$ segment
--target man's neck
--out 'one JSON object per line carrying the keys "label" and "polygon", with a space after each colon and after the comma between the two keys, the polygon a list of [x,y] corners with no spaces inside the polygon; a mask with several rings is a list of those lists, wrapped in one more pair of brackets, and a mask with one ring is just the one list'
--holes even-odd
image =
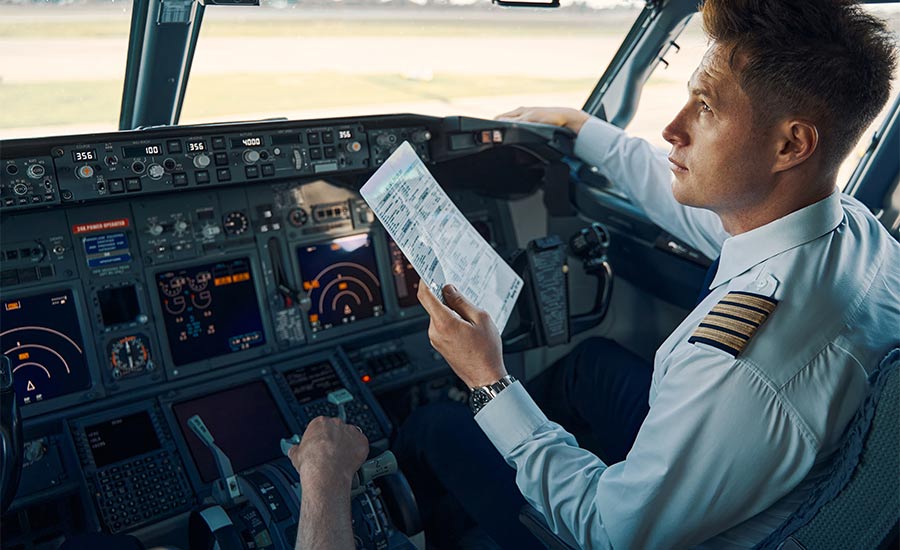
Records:
{"label": "man's neck", "polygon": [[732,236],[747,232],[765,225],[824,199],[833,193],[835,188],[832,175],[830,185],[823,183],[822,179],[808,179],[804,182],[787,180],[774,184],[769,195],[751,208],[742,208],[724,212],[717,212],[723,224],[725,231]]}

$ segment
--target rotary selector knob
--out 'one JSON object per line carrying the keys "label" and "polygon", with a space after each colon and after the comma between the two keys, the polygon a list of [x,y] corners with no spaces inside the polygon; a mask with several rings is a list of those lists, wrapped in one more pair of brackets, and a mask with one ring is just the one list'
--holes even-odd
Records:
{"label": "rotary selector knob", "polygon": [[196,168],[201,169],[207,168],[210,164],[210,157],[206,154],[197,154],[193,159],[193,163]]}
{"label": "rotary selector knob", "polygon": [[148,231],[151,236],[157,236],[161,235],[164,231],[163,225],[156,223],[152,223],[149,227]]}
{"label": "rotary selector knob", "polygon": [[39,179],[44,176],[46,171],[43,165],[39,164],[32,164],[28,166],[26,172],[27,176],[32,179]]}
{"label": "rotary selector knob", "polygon": [[151,164],[148,168],[148,174],[151,179],[157,180],[163,177],[165,173],[164,167],[159,164]]}
{"label": "rotary selector knob", "polygon": [[207,239],[213,239],[221,233],[221,229],[216,225],[211,223],[204,226],[201,230],[203,237]]}
{"label": "rotary selector knob", "polygon": [[83,179],[88,179],[93,177],[94,173],[94,168],[89,165],[80,165],[76,170],[76,174],[78,178]]}
{"label": "rotary selector knob", "polygon": [[426,130],[421,130],[413,132],[411,138],[414,143],[422,143],[426,142],[430,140],[432,136],[430,132]]}
{"label": "rotary selector knob", "polygon": [[259,161],[260,157],[260,153],[255,150],[245,150],[242,155],[244,160],[245,164],[253,164]]}
{"label": "rotary selector knob", "polygon": [[396,137],[392,134],[381,134],[376,137],[376,142],[378,146],[383,147],[388,147],[396,143]]}
{"label": "rotary selector knob", "polygon": [[174,223],[173,229],[175,233],[179,235],[184,233],[188,228],[188,223],[183,220],[179,220]]}
{"label": "rotary selector knob", "polygon": [[13,190],[16,195],[24,195],[29,192],[29,187],[23,183],[17,183],[13,186]]}
{"label": "rotary selector knob", "polygon": [[346,144],[346,150],[351,153],[357,153],[361,151],[362,147],[361,143],[358,141],[351,141]]}

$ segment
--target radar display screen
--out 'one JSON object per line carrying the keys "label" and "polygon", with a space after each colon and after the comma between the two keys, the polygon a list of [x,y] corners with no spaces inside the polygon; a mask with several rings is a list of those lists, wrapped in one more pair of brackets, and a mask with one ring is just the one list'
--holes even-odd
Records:
{"label": "radar display screen", "polygon": [[339,238],[325,243],[298,247],[297,251],[304,290],[309,294],[311,305],[308,315],[311,328],[314,332],[364,319],[382,315],[384,311],[383,299],[377,272],[375,256],[371,236],[366,233]]}
{"label": "radar display screen", "polygon": [[259,346],[265,343],[262,321],[252,276],[251,266],[247,258],[231,260],[157,273],[157,286],[173,362],[178,366]]}
{"label": "radar display screen", "polygon": [[388,235],[388,242],[390,254],[391,268],[395,291],[399,306],[403,308],[419,305],[417,295],[420,278],[412,265],[392,238]]}
{"label": "radar display screen", "polygon": [[15,392],[21,404],[26,405],[88,389],[92,383],[84,354],[83,341],[73,296],[71,290],[61,290],[23,298],[3,300],[1,342],[3,353],[10,359],[14,374]]}
{"label": "radar display screen", "polygon": [[236,473],[273,460],[281,456],[280,439],[291,437],[290,431],[265,383],[260,380],[251,383],[179,403],[172,407],[182,434],[188,445],[190,453],[203,481],[210,482],[218,477],[215,461],[211,452],[188,426],[188,420],[194,415],[199,415],[212,435],[216,444],[229,458]]}
{"label": "radar display screen", "polygon": [[115,419],[89,426],[84,429],[96,466],[99,468],[159,449],[161,445],[148,412],[144,411]]}
{"label": "radar display screen", "polygon": [[302,405],[314,400],[325,397],[330,393],[344,387],[342,382],[330,361],[324,361],[306,366],[286,372],[284,375],[296,400]]}

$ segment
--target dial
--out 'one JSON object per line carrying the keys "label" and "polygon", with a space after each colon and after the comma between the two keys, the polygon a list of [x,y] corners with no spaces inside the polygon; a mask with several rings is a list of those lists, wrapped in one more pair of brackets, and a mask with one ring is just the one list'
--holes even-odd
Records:
{"label": "dial", "polygon": [[213,277],[209,271],[202,271],[194,277],[186,277],[188,281],[189,287],[195,292],[201,292],[207,289],[209,280]]}
{"label": "dial", "polygon": [[303,208],[297,207],[288,212],[288,220],[290,224],[296,227],[300,227],[306,224],[308,220],[308,214]]}
{"label": "dial", "polygon": [[225,215],[223,222],[223,227],[227,235],[239,235],[245,233],[249,227],[249,221],[246,215],[240,211],[234,211]]}
{"label": "dial", "polygon": [[110,364],[114,378],[118,378],[152,369],[152,363],[150,359],[149,346],[143,335],[130,335],[111,342],[109,349]]}

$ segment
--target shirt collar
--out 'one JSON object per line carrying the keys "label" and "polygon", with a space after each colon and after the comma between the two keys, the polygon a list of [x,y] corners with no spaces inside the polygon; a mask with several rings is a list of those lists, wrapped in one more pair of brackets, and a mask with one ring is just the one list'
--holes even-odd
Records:
{"label": "shirt collar", "polygon": [[840,191],[836,191],[826,198],[753,230],[729,238],[723,243],[718,270],[710,286],[710,290],[725,283],[756,265],[778,254],[813,240],[832,231],[841,223],[843,216]]}

